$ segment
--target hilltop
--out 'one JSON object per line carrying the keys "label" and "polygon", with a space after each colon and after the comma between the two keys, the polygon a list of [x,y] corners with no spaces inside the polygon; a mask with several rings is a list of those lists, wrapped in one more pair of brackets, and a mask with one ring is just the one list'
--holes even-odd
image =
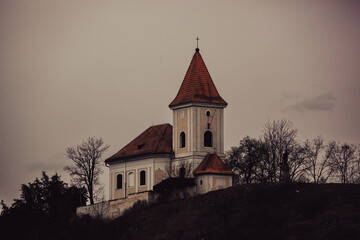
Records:
{"label": "hilltop", "polygon": [[75,219],[67,223],[49,225],[38,229],[34,229],[26,236],[47,239],[357,239],[360,235],[360,185],[330,184],[303,184],[297,183],[288,185],[276,184],[263,184],[243,185],[213,192],[192,198],[148,206],[142,203],[137,204],[122,216],[112,221],[106,221],[84,217]]}

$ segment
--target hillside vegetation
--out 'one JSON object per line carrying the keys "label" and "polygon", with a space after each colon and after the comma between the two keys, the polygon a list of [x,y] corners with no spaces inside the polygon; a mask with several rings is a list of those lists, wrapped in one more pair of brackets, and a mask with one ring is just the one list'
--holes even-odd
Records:
{"label": "hillside vegetation", "polygon": [[230,188],[187,199],[149,206],[138,204],[121,217],[112,221],[104,221],[86,217],[73,219],[69,222],[46,224],[26,233],[25,239],[139,239],[360,239],[360,185],[346,184],[297,184],[288,185],[276,184],[269,185],[265,184],[243,185]]}

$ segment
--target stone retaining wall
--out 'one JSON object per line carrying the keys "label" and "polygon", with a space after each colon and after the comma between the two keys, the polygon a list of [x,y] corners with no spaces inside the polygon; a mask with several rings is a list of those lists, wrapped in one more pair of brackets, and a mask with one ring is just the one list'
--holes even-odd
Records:
{"label": "stone retaining wall", "polygon": [[92,217],[99,217],[105,219],[109,217],[110,202],[108,201],[105,202],[97,203],[96,204],[79,207],[76,210],[76,214],[79,216],[85,215],[89,215]]}
{"label": "stone retaining wall", "polygon": [[134,206],[135,203],[139,201],[145,201],[150,204],[154,202],[156,197],[154,192],[141,192],[143,193],[132,194],[125,198],[108,201],[103,202],[91,205],[79,207],[76,212],[78,216],[85,215],[89,215],[92,217],[99,217],[105,219],[113,219],[120,216],[128,209]]}

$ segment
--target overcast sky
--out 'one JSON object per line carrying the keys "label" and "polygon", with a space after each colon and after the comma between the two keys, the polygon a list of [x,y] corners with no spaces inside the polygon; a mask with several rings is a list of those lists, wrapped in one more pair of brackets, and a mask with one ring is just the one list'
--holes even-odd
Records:
{"label": "overcast sky", "polygon": [[[321,135],[327,140],[335,140],[339,142],[360,143],[360,1],[267,1],[208,1],[127,1],[25,0],[21,1],[1,0],[0,6],[0,198],[11,204],[13,198],[19,198],[20,184],[31,182],[44,170],[51,176],[56,170],[67,183],[70,177],[61,169],[70,162],[65,155],[66,147],[74,145],[91,136],[102,137],[110,147],[103,159],[112,155],[152,124],[172,123],[171,112],[168,105],[176,95],[196,48],[196,35],[200,38],[199,45],[200,51],[219,93],[229,104],[225,111],[225,150],[235,145],[245,136],[259,137],[264,123],[268,120],[285,118],[292,121],[299,131],[298,139],[303,140]],[[103,180],[107,190],[108,173],[105,168]]]}

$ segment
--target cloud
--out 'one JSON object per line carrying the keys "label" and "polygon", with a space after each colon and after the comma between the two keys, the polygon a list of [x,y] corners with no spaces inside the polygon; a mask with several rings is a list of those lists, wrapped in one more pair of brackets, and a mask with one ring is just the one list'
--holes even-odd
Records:
{"label": "cloud", "polygon": [[288,106],[285,110],[286,111],[297,111],[301,112],[308,111],[332,111],[335,107],[335,102],[336,98],[334,97],[333,93],[327,93],[315,97],[310,99],[306,99],[298,103],[293,104]]}
{"label": "cloud", "polygon": [[300,94],[296,92],[292,91],[284,91],[281,96],[280,101],[281,104],[285,104],[286,102],[293,101],[295,99],[300,97]]}

